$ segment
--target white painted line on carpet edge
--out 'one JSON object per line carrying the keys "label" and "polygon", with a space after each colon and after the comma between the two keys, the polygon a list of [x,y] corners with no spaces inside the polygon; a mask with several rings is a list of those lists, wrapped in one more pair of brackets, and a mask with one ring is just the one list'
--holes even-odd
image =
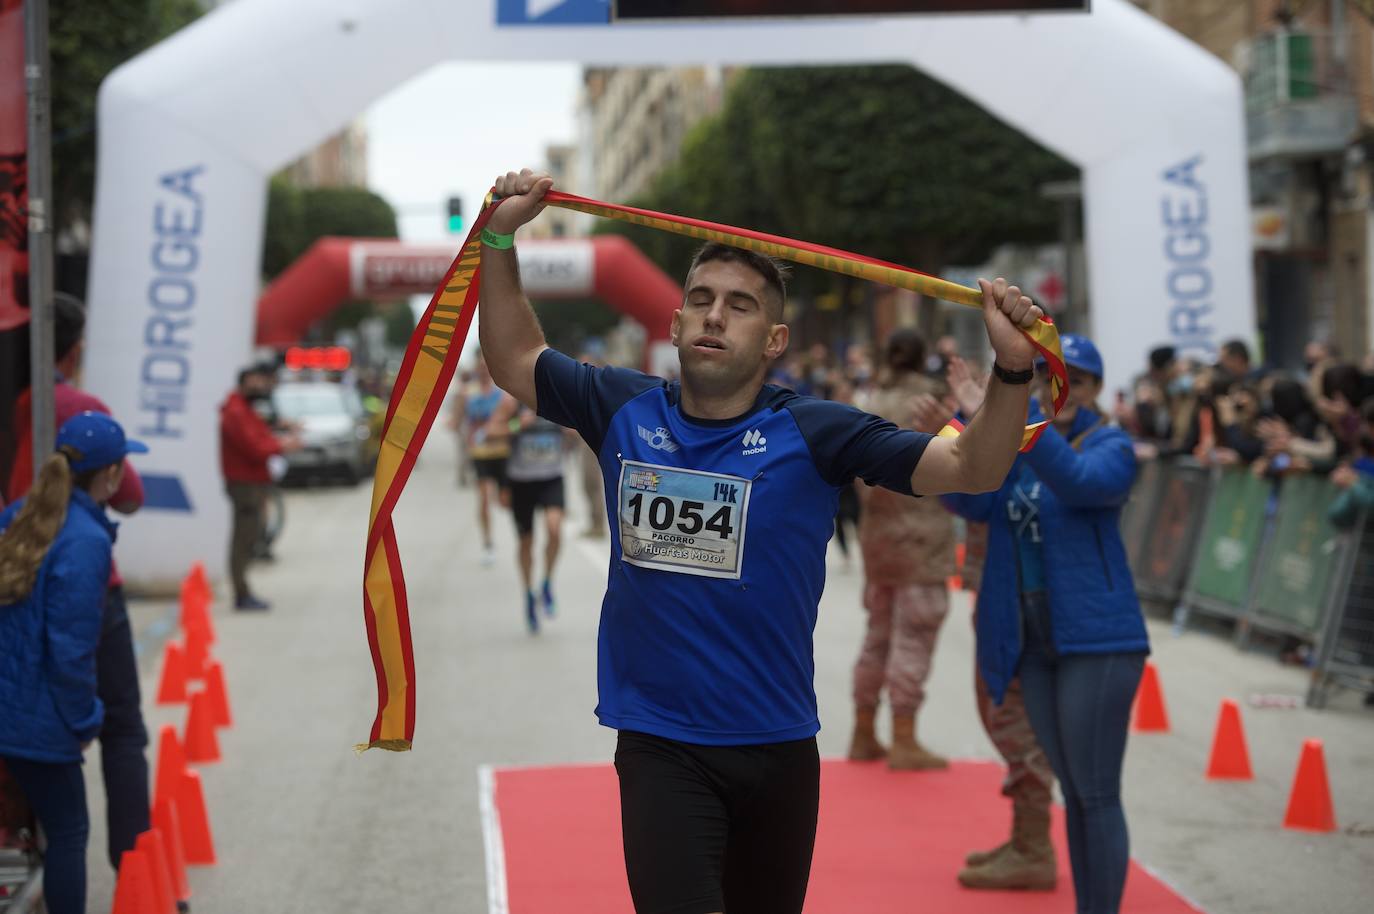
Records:
{"label": "white painted line on carpet edge", "polygon": [[508,894],[503,841],[499,816],[495,803],[494,771],[490,765],[482,765],[478,767],[479,790],[479,800],[485,855],[489,914],[508,914]]}

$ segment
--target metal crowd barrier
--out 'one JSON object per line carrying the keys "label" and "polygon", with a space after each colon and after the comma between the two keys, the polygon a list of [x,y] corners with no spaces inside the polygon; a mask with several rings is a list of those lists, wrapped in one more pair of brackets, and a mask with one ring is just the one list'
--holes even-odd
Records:
{"label": "metal crowd barrier", "polygon": [[1331,685],[1339,684],[1369,692],[1374,691],[1374,516],[1362,517],[1350,534],[1341,571],[1344,586],[1339,588],[1334,610],[1328,614],[1319,642],[1307,703],[1311,707],[1324,708]]}
{"label": "metal crowd barrier", "polygon": [[1327,617],[1339,608],[1334,605],[1344,583],[1337,573],[1343,568],[1350,538],[1333,527],[1327,519],[1327,510],[1339,493],[1323,476],[1286,476],[1280,488],[1277,508],[1268,542],[1262,553],[1247,620],[1251,627],[1317,640],[1324,629]]}
{"label": "metal crowd barrier", "polygon": [[[1210,474],[1209,493],[1193,564],[1181,603],[1187,613],[1195,611],[1233,620],[1245,620],[1254,597],[1261,557],[1268,545],[1274,502],[1274,485],[1246,471],[1216,469]],[[1246,638],[1249,626],[1237,624],[1238,641]]]}
{"label": "metal crowd barrier", "polygon": [[1193,460],[1182,460],[1164,463],[1153,462],[1155,479],[1150,478],[1150,464],[1140,480],[1146,486],[1132,512],[1143,511],[1148,515],[1143,521],[1134,516],[1130,518],[1132,525],[1141,525],[1134,532],[1139,538],[1131,555],[1137,591],[1143,598],[1172,608],[1179,601],[1190,570],[1210,487],[1210,477],[1207,470]]}
{"label": "metal crowd barrier", "polygon": [[1339,532],[1327,521],[1327,510],[1339,491],[1322,476],[1288,476],[1281,483],[1257,478],[1244,468],[1206,468],[1189,459],[1144,462],[1122,519],[1123,537],[1141,599],[1173,611],[1176,624],[1184,625],[1193,612],[1234,620],[1237,645],[1245,645],[1254,631],[1305,638],[1318,646],[1308,703],[1319,707],[1331,682],[1374,688],[1374,533],[1362,522],[1353,535]]}

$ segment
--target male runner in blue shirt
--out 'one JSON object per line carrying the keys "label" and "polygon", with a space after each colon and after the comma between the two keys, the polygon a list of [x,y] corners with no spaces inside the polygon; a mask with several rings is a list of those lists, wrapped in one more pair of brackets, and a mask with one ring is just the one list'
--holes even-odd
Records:
{"label": "male runner in blue shirt", "polygon": [[812,638],[839,489],[857,477],[905,494],[992,491],[1000,486],[1016,455],[1026,418],[1034,349],[1017,328],[1031,326],[1043,313],[1013,285],[981,281],[985,320],[997,365],[982,410],[954,440],[908,431],[859,410],[764,384],[766,373],[788,348],[783,277],[775,260],[740,249],[708,243],[692,263],[670,333],[682,364],[680,384],[620,368],[593,368],[549,348],[522,289],[510,235],[540,212],[553,179],[525,170],[496,179],[495,190],[503,199],[483,235],[481,345],[495,382],[544,417],[576,429],[600,459],[613,546],[599,634],[597,717],[619,733],[615,762],[620,781],[624,849],[631,892],[638,914],[800,914],[804,900],[815,836],[819,783]]}

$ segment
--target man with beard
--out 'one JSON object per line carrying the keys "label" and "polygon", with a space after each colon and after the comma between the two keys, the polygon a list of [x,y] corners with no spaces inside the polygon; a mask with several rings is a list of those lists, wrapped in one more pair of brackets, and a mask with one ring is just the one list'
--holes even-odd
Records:
{"label": "man with beard", "polygon": [[1034,349],[1019,329],[1041,318],[1041,310],[1006,281],[982,282],[984,320],[998,362],[981,411],[957,439],[910,431],[843,404],[802,397],[763,381],[788,346],[783,272],[771,258],[714,243],[701,248],[688,271],[682,306],[672,317],[671,338],[682,366],[680,383],[625,369],[585,366],[548,347],[519,282],[513,233],[540,213],[553,179],[526,170],[496,179],[501,202],[483,233],[481,346],[496,383],[547,419],[576,429],[600,459],[613,534],[610,570],[599,635],[598,719],[619,732],[615,762],[620,781],[623,838],[631,893],[638,912],[796,914],[802,910],[814,844],[819,788],[813,634],[839,489],[857,477],[905,495],[988,491],[999,487],[1016,455],[1026,415]]}

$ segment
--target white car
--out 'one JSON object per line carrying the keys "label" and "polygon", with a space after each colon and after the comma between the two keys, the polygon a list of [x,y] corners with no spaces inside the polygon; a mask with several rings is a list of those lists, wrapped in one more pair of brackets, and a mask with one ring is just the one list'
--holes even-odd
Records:
{"label": "white car", "polygon": [[338,383],[309,381],[280,384],[273,393],[273,407],[279,421],[298,425],[304,444],[302,448],[287,455],[287,479],[329,476],[342,479],[347,484],[355,484],[371,472],[373,465],[369,443],[372,434],[366,411],[357,392],[353,387]]}

